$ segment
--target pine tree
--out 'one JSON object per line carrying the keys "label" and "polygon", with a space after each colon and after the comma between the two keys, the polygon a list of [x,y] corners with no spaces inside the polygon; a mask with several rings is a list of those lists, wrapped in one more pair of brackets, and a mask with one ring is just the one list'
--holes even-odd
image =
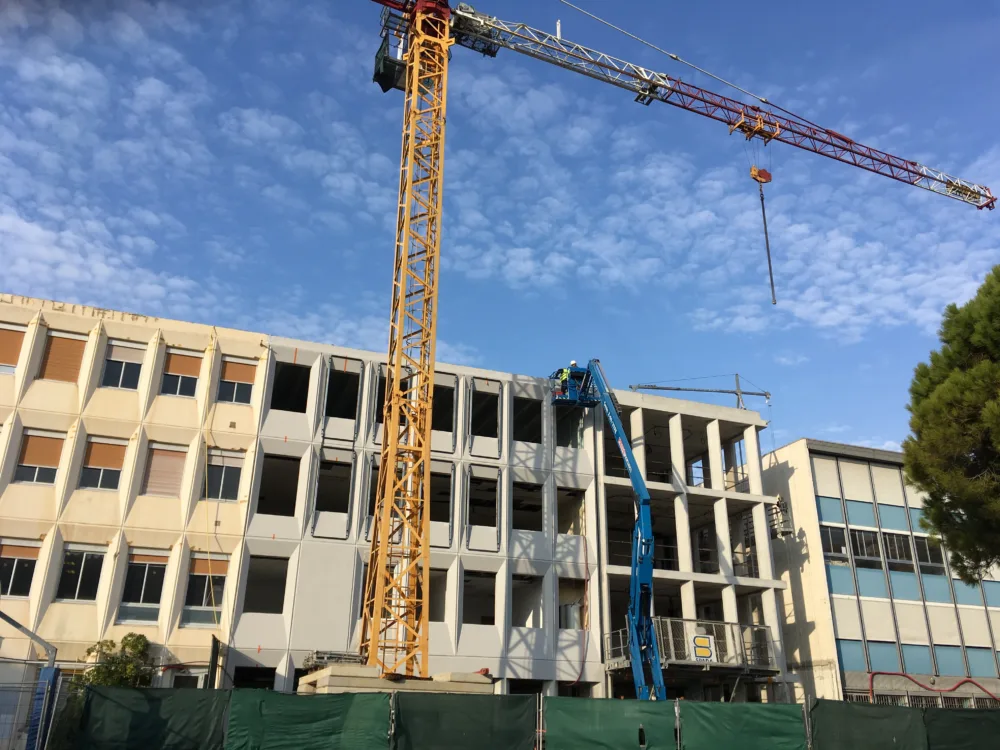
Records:
{"label": "pine tree", "polygon": [[939,333],[941,348],[930,353],[930,362],[917,365],[910,389],[911,436],[903,442],[905,469],[909,482],[927,494],[924,510],[926,528],[948,548],[953,570],[967,582],[979,581],[1000,559],[1000,266],[995,266],[973,299],[961,307],[947,306]]}

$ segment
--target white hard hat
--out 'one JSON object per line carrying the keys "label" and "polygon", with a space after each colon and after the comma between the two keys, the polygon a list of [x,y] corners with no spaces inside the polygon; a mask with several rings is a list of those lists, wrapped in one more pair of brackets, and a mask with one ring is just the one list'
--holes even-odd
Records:
{"label": "white hard hat", "polygon": [[572,367],[576,367],[577,365],[577,361],[575,360],[571,360],[570,365]]}

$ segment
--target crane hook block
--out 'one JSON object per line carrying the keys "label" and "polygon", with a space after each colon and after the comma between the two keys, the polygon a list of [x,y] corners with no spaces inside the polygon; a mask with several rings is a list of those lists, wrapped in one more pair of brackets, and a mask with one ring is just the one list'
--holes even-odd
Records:
{"label": "crane hook block", "polygon": [[752,165],[750,171],[751,178],[759,183],[764,184],[771,182],[772,176],[770,172],[762,168],[758,168],[756,165]]}

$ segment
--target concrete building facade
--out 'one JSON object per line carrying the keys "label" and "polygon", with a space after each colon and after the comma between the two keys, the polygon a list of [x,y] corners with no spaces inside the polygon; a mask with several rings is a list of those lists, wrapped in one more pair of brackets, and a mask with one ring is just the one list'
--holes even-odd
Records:
{"label": "concrete building facade", "polygon": [[[218,684],[293,690],[316,654],[355,652],[382,433],[383,356],[358,350],[0,294],[0,529],[3,610],[57,646],[62,667],[79,670],[88,645],[141,632],[153,643],[162,685],[204,686],[215,638],[225,660]],[[633,499],[620,457],[594,412],[553,411],[547,380],[440,363],[435,378],[431,495],[430,664],[432,673],[490,670],[498,691],[603,696],[632,691],[621,639],[627,600]],[[785,585],[772,571],[771,530],[776,498],[764,494],[757,432],[766,425],[754,412],[621,392],[623,419],[650,488],[658,542],[654,605],[672,695],[740,700],[776,699],[765,687],[785,675],[777,596]],[[0,628],[0,681],[27,680],[40,652],[11,628]],[[711,636],[710,658],[694,657],[692,636]]]}
{"label": "concrete building facade", "polygon": [[874,682],[875,699],[879,704],[960,707],[997,707],[996,702],[977,686],[967,682],[951,692],[939,693],[970,677],[993,694],[1000,694],[997,655],[1000,629],[1000,570],[979,586],[968,586],[951,574],[947,550],[934,544],[921,526],[922,494],[906,483],[902,471],[902,454],[802,438],[765,456],[764,485],[767,492],[780,496],[789,506],[794,532],[774,544],[776,571],[787,584],[783,608],[784,634],[788,668],[796,675],[798,700],[810,697],[868,702],[873,672],[908,673],[926,688],[902,676],[878,675]]}

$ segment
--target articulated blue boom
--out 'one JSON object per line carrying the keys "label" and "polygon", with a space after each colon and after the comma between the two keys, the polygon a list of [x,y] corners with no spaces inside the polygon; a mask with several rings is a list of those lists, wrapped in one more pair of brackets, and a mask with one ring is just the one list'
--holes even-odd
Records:
{"label": "articulated blue boom", "polygon": [[663,700],[666,696],[658,644],[654,633],[651,612],[654,546],[649,493],[638,467],[620,417],[617,399],[608,384],[599,360],[591,359],[586,368],[573,366],[557,371],[551,376],[553,382],[552,405],[561,408],[602,406],[627,470],[635,495],[637,514],[633,532],[629,607],[627,619],[631,667],[637,698]]}

